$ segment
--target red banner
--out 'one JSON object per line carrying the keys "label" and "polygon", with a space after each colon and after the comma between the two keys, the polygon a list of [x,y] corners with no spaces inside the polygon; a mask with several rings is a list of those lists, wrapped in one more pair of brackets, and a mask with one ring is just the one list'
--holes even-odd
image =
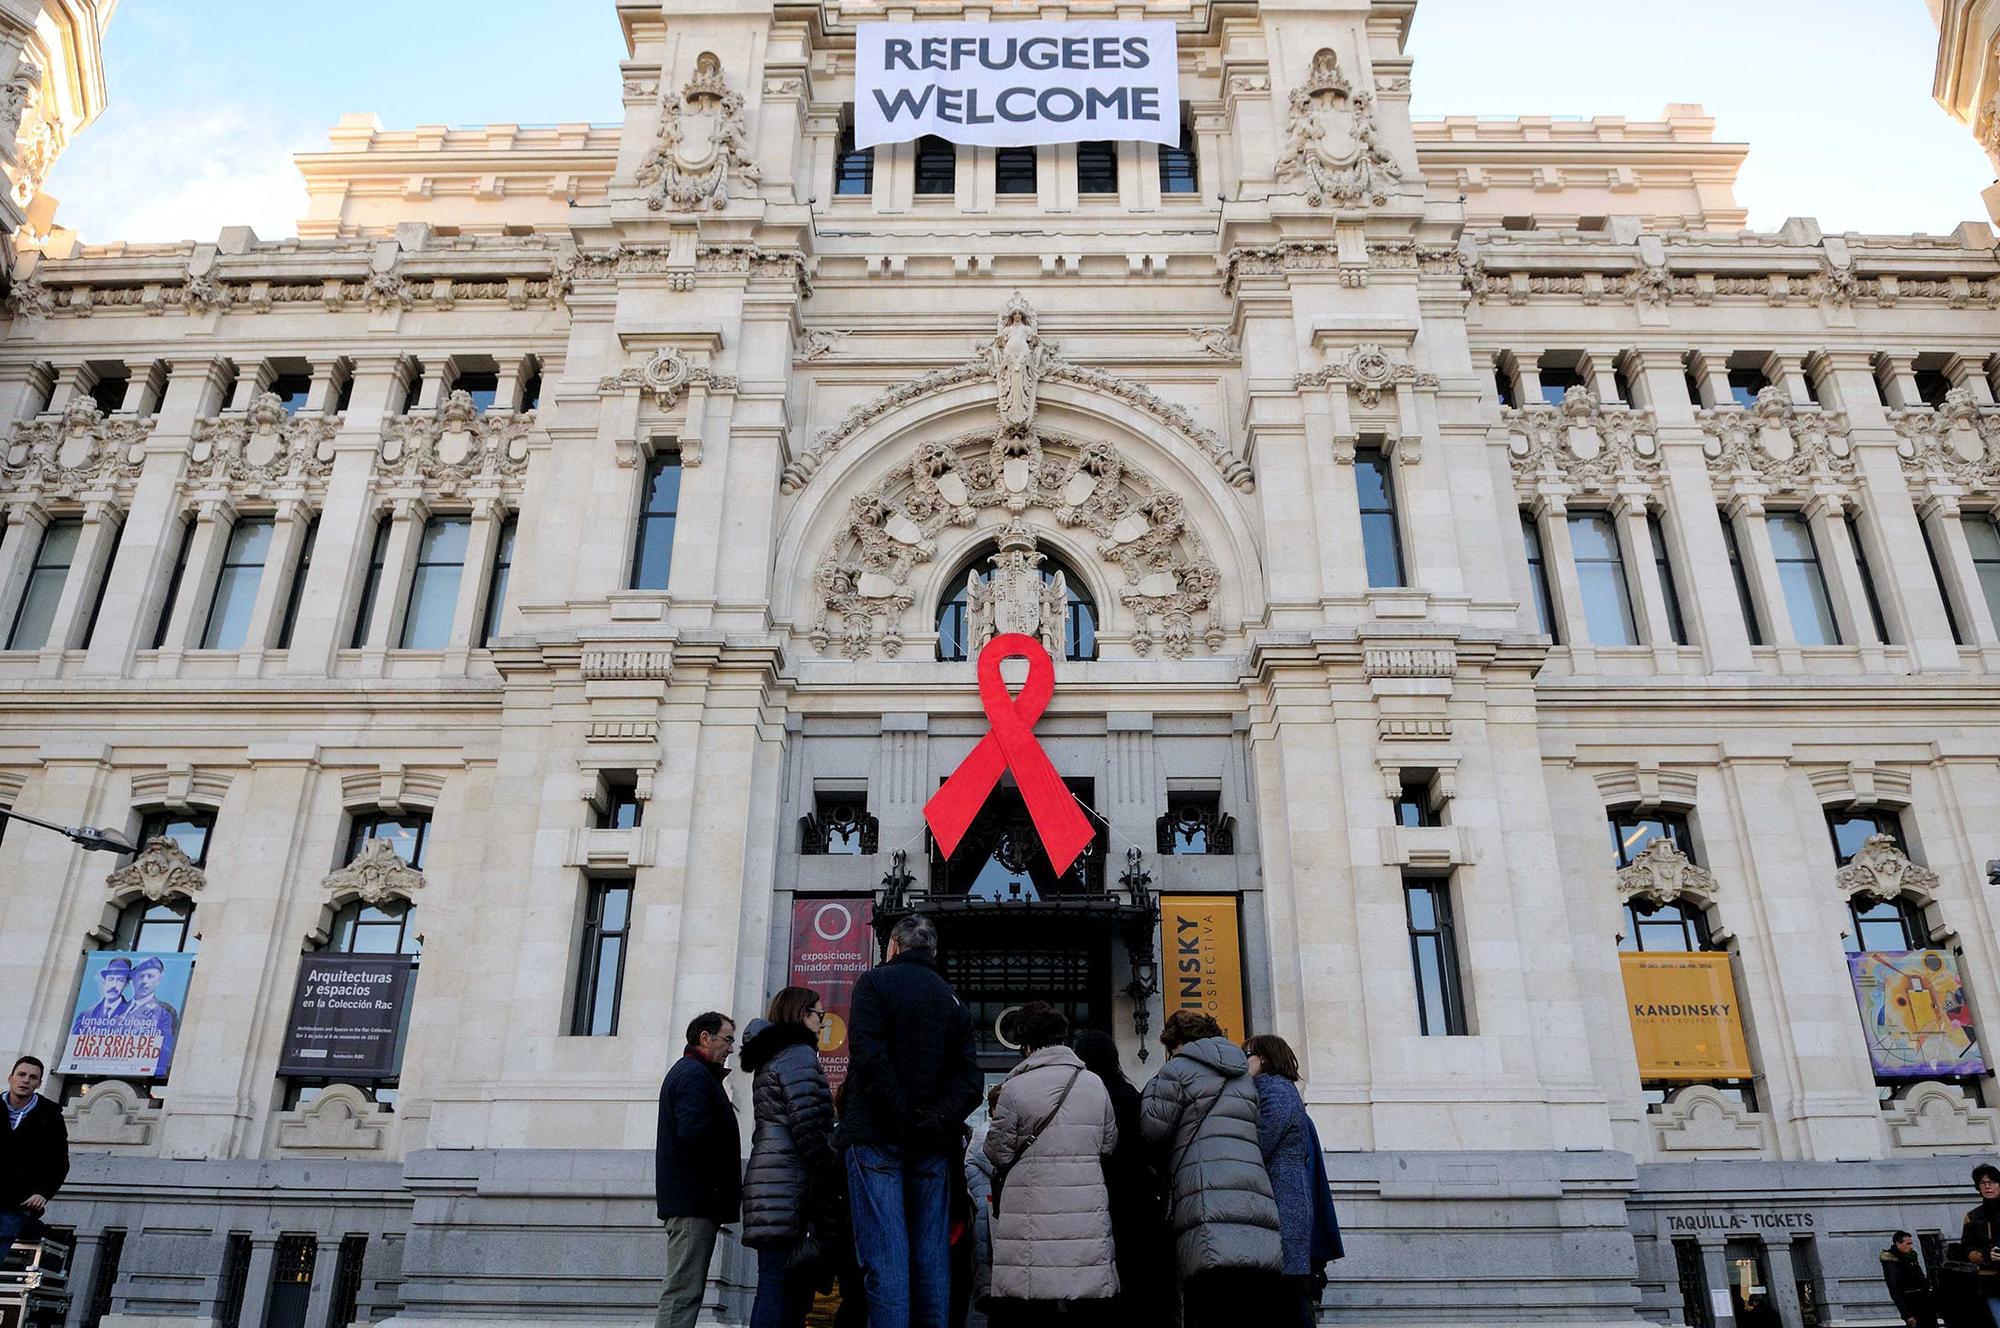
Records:
{"label": "red banner", "polygon": [[873,965],[875,953],[871,898],[795,898],[792,918],[789,984],[811,988],[818,993],[827,1016],[821,1028],[820,1053],[830,1086],[837,1091],[847,1075],[849,1060],[849,1021],[853,988],[857,979]]}

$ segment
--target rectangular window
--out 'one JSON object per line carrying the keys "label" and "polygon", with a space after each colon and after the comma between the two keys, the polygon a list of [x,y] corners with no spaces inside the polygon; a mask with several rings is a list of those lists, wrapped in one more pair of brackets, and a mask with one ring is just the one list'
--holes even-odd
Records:
{"label": "rectangular window", "polygon": [[944,139],[931,134],[918,139],[915,149],[915,168],[914,191],[917,196],[953,195],[956,189],[956,146]]}
{"label": "rectangular window", "polygon": [[1088,141],[1077,144],[1077,190],[1080,195],[1116,195],[1119,189],[1117,143],[1110,141]]}
{"label": "rectangular window", "polygon": [[646,473],[643,505],[640,513],[631,584],[633,589],[665,590],[668,584],[677,513],[682,461],[677,453],[664,453],[652,458]]}
{"label": "rectangular window", "polygon": [[1962,526],[1980,587],[1995,625],[2000,627],[2000,526],[1991,512],[1961,517]]}
{"label": "rectangular window", "polygon": [[1163,145],[1158,148],[1158,166],[1160,190],[1163,195],[1193,195],[1199,192],[1198,159],[1191,113],[1187,104],[1183,102],[1180,108],[1180,129],[1178,144],[1170,147]]}
{"label": "rectangular window", "polygon": [[574,1036],[610,1036],[618,1033],[618,1019],[634,883],[628,879],[589,880],[576,990],[576,1000],[570,1032]]}
{"label": "rectangular window", "polygon": [[80,648],[88,648],[94,635],[122,541],[124,522],[114,522],[111,527],[110,544],[98,575],[96,587],[84,632],[79,642]]}
{"label": "rectangular window", "polygon": [[861,149],[856,147],[852,104],[844,108],[841,125],[837,141],[834,177],[834,192],[836,196],[866,196],[872,193],[872,181],[874,158],[874,148]]}
{"label": "rectangular window", "polygon": [[158,650],[164,647],[170,629],[182,582],[190,555],[195,529],[194,521],[186,521],[183,525],[182,535],[166,593],[151,642],[151,649]]}
{"label": "rectangular window", "polygon": [[1741,555],[1735,524],[1727,512],[1718,512],[1723,538],[1749,642],[1754,646],[1764,645],[1764,639],[1749,584],[1744,561]]}
{"label": "rectangular window", "polygon": [[1628,646],[1639,644],[1618,530],[1614,518],[1606,512],[1572,512],[1568,517],[1568,526],[1590,642],[1602,646]]}
{"label": "rectangular window", "polygon": [[240,650],[245,643],[259,587],[275,529],[273,518],[239,518],[231,530],[202,638],[202,649]]}
{"label": "rectangular window", "polygon": [[1669,550],[1664,535],[1663,524],[1658,516],[1649,514],[1647,518],[1648,529],[1660,586],[1666,609],[1671,637],[1674,644],[1683,646],[1689,643]]}
{"label": "rectangular window", "polygon": [[1965,637],[1954,601],[1955,597],[1950,587],[1943,576],[1929,522],[1920,520],[1920,527],[1929,563],[1945,612],[1954,643],[1961,646],[1965,645]]}
{"label": "rectangular window", "polygon": [[1863,535],[1858,519],[1850,513],[1845,518],[1847,532],[1853,549],[1862,590],[1878,642],[1892,642],[1882,605],[1867,556]]}
{"label": "rectangular window", "polygon": [[11,629],[7,650],[39,650],[46,644],[70,569],[77,553],[82,533],[81,519],[65,518],[51,521],[43,530]]}
{"label": "rectangular window", "polygon": [[449,644],[469,542],[471,519],[464,516],[430,517],[423,530],[402,631],[401,649],[439,650]]}
{"label": "rectangular window", "polygon": [[1355,471],[1369,587],[1399,587],[1406,584],[1396,509],[1394,480],[1389,457],[1380,448],[1360,448],[1355,453]]}
{"label": "rectangular window", "polygon": [[1839,645],[1841,638],[1810,524],[1802,512],[1769,513],[1766,523],[1795,638],[1801,645]]}
{"label": "rectangular window", "polygon": [[320,519],[316,514],[309,521],[304,532],[300,550],[287,595],[287,600],[279,634],[276,643],[277,649],[288,649],[291,643],[311,567]]}
{"label": "rectangular window", "polygon": [[997,149],[995,156],[995,189],[997,195],[1035,195],[1038,191],[1038,150],[1032,147]]}
{"label": "rectangular window", "polygon": [[1532,512],[1522,510],[1520,517],[1523,539],[1526,552],[1534,606],[1540,631],[1551,638],[1552,643],[1560,644],[1561,638],[1556,626],[1551,587],[1546,559],[1544,554],[1538,520]]}
{"label": "rectangular window", "polygon": [[351,648],[363,648],[368,642],[385,567],[387,547],[392,527],[391,518],[385,515],[378,520],[372,541],[368,564],[358,603],[354,629],[350,642]]}
{"label": "rectangular window", "polygon": [[510,515],[503,520],[499,531],[489,583],[481,635],[482,645],[489,645],[497,634],[504,609],[516,535],[517,517]]}
{"label": "rectangular window", "polygon": [[1411,950],[1417,991],[1420,1032],[1425,1036],[1462,1036],[1467,1034],[1448,881],[1406,881],[1404,886]]}

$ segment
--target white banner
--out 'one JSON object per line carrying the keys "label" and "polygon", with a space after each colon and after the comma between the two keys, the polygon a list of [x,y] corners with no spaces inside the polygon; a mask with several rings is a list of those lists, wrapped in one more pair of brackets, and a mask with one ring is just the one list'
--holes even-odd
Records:
{"label": "white banner", "polygon": [[958,143],[988,146],[1021,146],[1094,140],[1137,140],[1176,145],[1180,132],[1176,26],[1170,21],[1114,22],[1011,21],[987,23],[862,23],[856,28],[856,147],[908,141],[930,133]]}

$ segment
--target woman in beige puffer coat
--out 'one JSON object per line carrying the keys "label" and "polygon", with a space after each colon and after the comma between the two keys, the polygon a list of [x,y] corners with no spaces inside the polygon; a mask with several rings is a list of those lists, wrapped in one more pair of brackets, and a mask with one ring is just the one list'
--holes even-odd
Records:
{"label": "woman in beige puffer coat", "polygon": [[991,1296],[1008,1304],[994,1306],[993,1322],[1019,1321],[1028,1307],[1019,1303],[1105,1300],[1118,1294],[1109,1200],[1101,1160],[1115,1149],[1118,1131],[1105,1085],[1063,1044],[1068,1025],[1062,1014],[1037,1001],[1023,1008],[1015,1026],[1027,1055],[1003,1083],[984,1145],[987,1157],[1004,1176],[992,1225]]}

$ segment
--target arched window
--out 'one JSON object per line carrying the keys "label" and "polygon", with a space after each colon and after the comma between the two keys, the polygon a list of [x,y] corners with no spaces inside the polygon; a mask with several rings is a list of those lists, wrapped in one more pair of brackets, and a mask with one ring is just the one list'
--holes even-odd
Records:
{"label": "arched window", "polygon": [[[1053,584],[1059,571],[1064,577],[1066,596],[1063,659],[1073,661],[1096,660],[1098,619],[1095,604],[1078,575],[1062,559],[1044,552],[1039,571],[1044,585]],[[991,580],[991,559],[997,546],[988,546],[972,557],[950,580],[951,592],[939,605],[937,615],[938,644],[936,657],[942,661],[962,661],[969,658],[970,628],[967,575],[976,569],[981,581]]]}

